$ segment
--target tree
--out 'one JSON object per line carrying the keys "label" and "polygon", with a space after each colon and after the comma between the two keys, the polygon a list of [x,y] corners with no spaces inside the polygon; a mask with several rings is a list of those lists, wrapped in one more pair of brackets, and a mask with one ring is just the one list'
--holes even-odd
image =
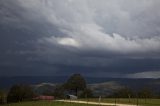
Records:
{"label": "tree", "polygon": [[0,90],[0,104],[6,103],[6,93],[4,91]]}
{"label": "tree", "polygon": [[117,96],[121,98],[128,98],[133,97],[133,91],[127,87],[125,87],[121,89],[117,92],[118,95]]}
{"label": "tree", "polygon": [[33,95],[33,92],[31,87],[27,85],[13,85],[10,90],[7,97],[7,101],[10,102],[18,102],[26,100],[32,99]]}
{"label": "tree", "polygon": [[93,97],[93,93],[91,89],[87,88],[85,89],[84,90],[80,96],[80,97],[85,98],[92,98]]}
{"label": "tree", "polygon": [[146,88],[142,88],[138,93],[138,95],[140,98],[144,98],[145,100],[145,104],[147,99],[147,98],[151,98],[152,96],[152,91],[148,88],[144,87]]}
{"label": "tree", "polygon": [[63,85],[56,85],[56,86],[54,90],[53,94],[55,97],[56,98],[65,98],[64,94],[65,90]]}
{"label": "tree", "polygon": [[68,90],[73,91],[77,94],[75,95],[78,96],[78,91],[80,90],[84,90],[86,87],[86,82],[84,78],[79,74],[73,74],[67,81],[65,85],[65,86]]}
{"label": "tree", "polygon": [[112,94],[108,97],[114,97],[116,102],[116,98],[128,98],[128,102],[130,103],[131,102],[131,98],[134,97],[134,93],[133,93],[132,89],[128,88],[129,87],[126,87],[122,88],[118,90],[117,90]]}

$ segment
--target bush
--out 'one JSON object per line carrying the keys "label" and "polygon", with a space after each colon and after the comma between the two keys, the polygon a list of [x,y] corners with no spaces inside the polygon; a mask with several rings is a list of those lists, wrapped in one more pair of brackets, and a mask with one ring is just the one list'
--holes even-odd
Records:
{"label": "bush", "polygon": [[10,90],[7,97],[7,101],[10,102],[18,102],[27,100],[31,100],[33,96],[33,92],[31,87],[26,85],[13,85]]}

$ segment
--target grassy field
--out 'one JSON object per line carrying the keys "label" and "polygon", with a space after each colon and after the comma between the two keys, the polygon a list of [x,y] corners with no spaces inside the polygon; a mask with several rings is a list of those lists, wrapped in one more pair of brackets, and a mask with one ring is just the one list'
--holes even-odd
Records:
{"label": "grassy field", "polygon": [[[25,102],[13,103],[4,105],[0,105],[1,106],[97,106],[95,105],[84,104],[72,103],[68,103],[53,101],[33,101],[29,102]],[[148,106],[160,106],[160,99],[148,99],[147,98],[146,103],[144,99],[139,99],[138,102],[139,105]],[[130,99],[130,102],[129,99],[124,99],[124,98],[122,99],[118,98],[120,99],[116,99],[116,103],[129,104],[135,104],[136,106],[137,102],[137,99]],[[113,98],[106,99],[108,98],[103,98],[102,97],[101,102],[111,103],[115,103],[115,99],[114,98],[112,99]],[[85,101],[90,101],[99,102],[98,98],[93,98],[95,99],[79,99]]]}
{"label": "grassy field", "polygon": [[[136,106],[137,102],[138,102],[138,104],[145,106],[160,106],[160,99],[146,99],[146,102],[145,99],[138,99],[138,101],[137,100],[136,98],[133,98],[129,100],[130,99],[118,98],[115,100],[115,98],[101,98],[101,102],[111,103],[115,103],[116,100],[116,103],[129,104],[135,104]],[[97,98],[92,99],[94,98],[90,99],[80,99],[86,101],[90,101],[99,102],[99,99]]]}
{"label": "grassy field", "polygon": [[68,103],[53,101],[34,101],[30,102],[25,102],[13,103],[4,105],[0,105],[1,106],[97,106],[95,105],[84,104],[72,103]]}

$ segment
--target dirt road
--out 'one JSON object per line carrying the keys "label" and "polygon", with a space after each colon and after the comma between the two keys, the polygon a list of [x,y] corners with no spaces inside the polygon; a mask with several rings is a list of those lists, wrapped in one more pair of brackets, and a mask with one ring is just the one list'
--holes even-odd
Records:
{"label": "dirt road", "polygon": [[[58,100],[56,101],[69,102],[76,103],[89,104],[99,105],[110,106],[115,106],[115,104],[113,103],[105,103],[91,102],[84,101],[72,100]],[[120,103],[116,104],[116,106],[137,106],[137,105],[123,104],[118,104]]]}

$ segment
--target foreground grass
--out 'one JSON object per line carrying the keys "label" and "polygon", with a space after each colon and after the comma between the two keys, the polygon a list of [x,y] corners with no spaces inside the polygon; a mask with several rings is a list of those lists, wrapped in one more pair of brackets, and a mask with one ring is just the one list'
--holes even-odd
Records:
{"label": "foreground grass", "polygon": [[1,106],[97,106],[95,105],[84,104],[72,103],[68,103],[53,101],[33,101],[29,102],[25,102],[13,103],[4,105],[0,105]]}
{"label": "foreground grass", "polygon": [[[83,104],[73,103],[69,103],[54,101],[32,101],[28,102],[24,102],[14,103],[4,105],[0,105],[1,106],[95,106],[97,105]],[[144,99],[139,99],[138,102],[139,105],[144,106],[160,106],[160,99],[148,99],[147,98],[146,103]],[[129,104],[135,104],[136,106],[137,102],[137,99],[130,99],[130,102],[129,99],[119,98],[117,100],[116,98],[116,103]],[[103,98],[102,97],[101,102],[108,103],[115,103],[115,99],[113,98]],[[99,102],[99,99],[97,98],[92,99],[94,98],[90,99],[81,99],[79,100],[87,101],[91,102],[91,101],[95,102]]]}
{"label": "foreground grass", "polygon": [[[133,98],[129,100],[130,99],[124,98],[115,98],[117,99],[113,98],[101,98],[101,102],[108,103],[113,103],[117,102],[115,103],[128,104],[135,104],[136,106],[137,102],[138,102],[139,105],[148,106],[160,106],[160,99],[146,99],[146,102],[145,99],[138,99],[138,101],[137,100],[136,98]],[[91,99],[82,99],[80,100],[88,101],[99,102],[99,99],[97,98],[93,98]]]}

